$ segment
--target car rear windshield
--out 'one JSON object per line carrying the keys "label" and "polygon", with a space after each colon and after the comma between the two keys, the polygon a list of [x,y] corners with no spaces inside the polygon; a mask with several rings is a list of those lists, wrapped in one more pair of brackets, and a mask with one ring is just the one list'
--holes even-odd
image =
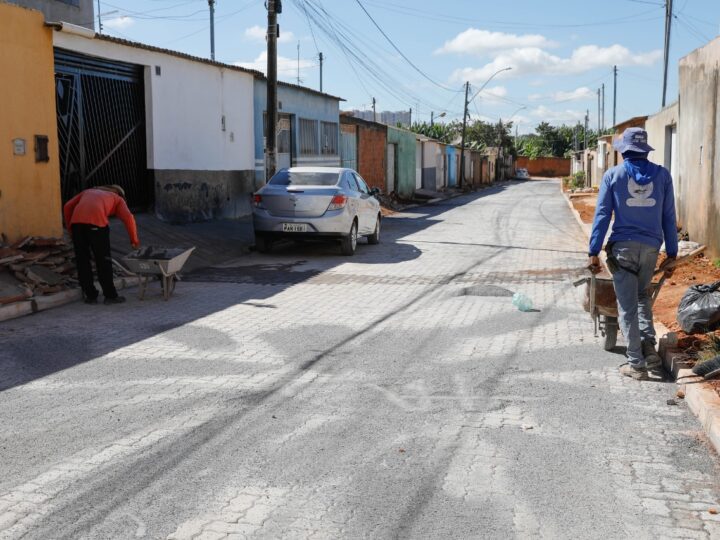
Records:
{"label": "car rear windshield", "polygon": [[339,177],[338,173],[332,172],[314,172],[302,171],[302,172],[286,170],[282,170],[274,175],[268,184],[276,185],[326,186],[331,186],[337,184]]}

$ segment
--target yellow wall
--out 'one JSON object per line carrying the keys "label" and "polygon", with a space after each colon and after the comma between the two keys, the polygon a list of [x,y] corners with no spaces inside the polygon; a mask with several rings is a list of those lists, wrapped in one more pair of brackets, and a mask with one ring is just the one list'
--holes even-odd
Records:
{"label": "yellow wall", "polygon": [[[55,98],[52,29],[45,27],[43,15],[39,12],[0,2],[0,72],[2,76],[0,87],[0,231],[12,241],[26,235],[49,236],[60,236],[62,232],[60,180]],[[49,137],[49,162],[35,162],[34,135],[45,135]],[[17,138],[26,139],[26,155],[13,155],[13,140]]]}

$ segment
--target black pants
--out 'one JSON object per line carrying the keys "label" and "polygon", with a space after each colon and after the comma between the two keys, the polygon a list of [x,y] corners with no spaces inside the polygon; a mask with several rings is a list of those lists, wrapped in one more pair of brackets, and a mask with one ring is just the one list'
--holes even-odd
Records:
{"label": "black pants", "polygon": [[79,281],[85,298],[94,299],[98,297],[98,292],[94,285],[91,261],[91,254],[95,261],[99,281],[105,298],[114,298],[118,296],[113,279],[109,232],[109,227],[99,227],[87,224],[73,224],[71,229]]}

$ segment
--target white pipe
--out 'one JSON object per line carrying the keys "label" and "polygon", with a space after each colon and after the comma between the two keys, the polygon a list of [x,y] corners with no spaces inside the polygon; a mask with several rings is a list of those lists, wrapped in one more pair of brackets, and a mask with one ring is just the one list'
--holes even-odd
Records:
{"label": "white pipe", "polygon": [[45,22],[46,26],[49,26],[56,30],[76,35],[90,39],[95,38],[96,34],[94,30],[81,26],[73,24],[66,22]]}

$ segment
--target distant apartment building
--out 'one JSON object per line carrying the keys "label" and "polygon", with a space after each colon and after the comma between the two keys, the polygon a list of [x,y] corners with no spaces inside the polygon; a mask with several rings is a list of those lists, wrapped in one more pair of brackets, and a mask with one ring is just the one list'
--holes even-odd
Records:
{"label": "distant apartment building", "polygon": [[358,110],[356,109],[351,111],[354,117],[369,121],[376,121],[394,127],[399,124],[402,126],[410,126],[411,119],[411,115],[410,111],[386,111],[378,112],[376,119],[374,111],[368,110]]}
{"label": "distant apartment building", "polygon": [[94,29],[94,19],[95,17],[93,0],[6,0],[10,3],[42,12],[46,21],[59,22],[66,22],[91,29]]}

